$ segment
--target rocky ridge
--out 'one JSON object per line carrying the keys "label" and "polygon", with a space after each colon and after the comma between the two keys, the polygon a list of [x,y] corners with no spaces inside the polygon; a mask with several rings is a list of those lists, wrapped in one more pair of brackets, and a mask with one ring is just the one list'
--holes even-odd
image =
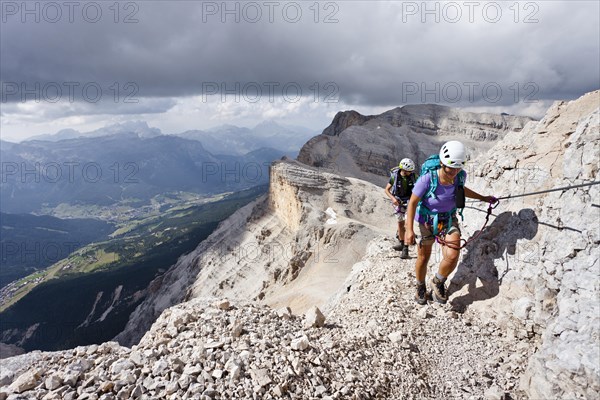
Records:
{"label": "rocky ridge", "polygon": [[[457,271],[449,278],[450,302],[446,305],[431,304],[418,308],[413,301],[413,260],[400,260],[392,249],[390,221],[381,187],[287,161],[274,165],[271,186],[280,189],[244,209],[215,232],[213,243],[179,261],[181,265],[156,288],[155,312],[187,297],[188,301],[165,310],[140,342],[130,348],[111,343],[56,353],[32,353],[2,361],[0,398],[298,398],[461,398],[484,399],[593,398],[600,390],[600,343],[598,230],[586,222],[598,220],[598,186],[502,201],[484,231],[463,252]],[[557,102],[540,123],[531,123],[520,133],[510,133],[469,171],[468,186],[483,194],[509,195],[595,181],[599,168],[599,91],[572,102]],[[314,297],[294,311],[279,307],[277,294],[283,305],[312,284],[310,277],[326,265],[313,269],[288,257],[277,275],[265,257],[246,262],[242,277],[235,277],[229,266],[221,276],[222,261],[244,247],[218,246],[221,240],[238,235],[249,244],[281,237],[298,244],[297,253],[315,257],[313,250],[330,238],[347,253],[359,248],[359,257],[332,263],[340,272],[323,302],[324,324],[310,304]],[[485,205],[470,202],[462,226],[466,238],[473,235],[484,225]],[[186,292],[186,286],[197,277],[214,277]],[[323,228],[323,236],[312,235],[308,227]],[[431,265],[437,265],[440,253],[433,254]],[[286,274],[284,279],[261,280]],[[281,225],[280,232],[269,229]]]}
{"label": "rocky ridge", "polygon": [[463,141],[469,149],[470,154],[473,158],[489,149],[510,131],[520,132],[533,119],[526,117],[467,112],[453,107],[430,105],[409,105],[393,109],[378,115],[364,116],[354,111],[341,112],[336,115],[331,125],[324,130],[322,134],[309,140],[300,151],[298,160],[305,164],[315,166],[334,173],[366,180],[383,186],[389,169],[397,165],[400,159],[407,157],[411,158],[420,165],[430,154],[436,153],[443,142],[454,139]]}

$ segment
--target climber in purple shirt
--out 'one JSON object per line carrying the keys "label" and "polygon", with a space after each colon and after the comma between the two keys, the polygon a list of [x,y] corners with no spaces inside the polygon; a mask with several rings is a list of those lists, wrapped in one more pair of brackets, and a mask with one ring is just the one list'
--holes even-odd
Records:
{"label": "climber in purple shirt", "polygon": [[[439,182],[435,192],[434,190],[435,197],[429,197],[424,199],[422,204],[435,213],[447,213],[452,211],[456,207],[455,196],[455,181],[448,185]],[[412,192],[420,199],[422,198],[428,190],[431,183],[431,174],[428,173],[416,182]],[[417,214],[415,219],[421,224],[426,224],[426,215]],[[439,173],[440,177],[444,173]],[[460,170],[455,169],[456,173]]]}
{"label": "climber in purple shirt", "polygon": [[[461,181],[464,185],[466,178],[466,172],[461,172],[466,160],[466,153],[464,145],[457,141],[451,141],[444,144],[439,154],[441,168],[421,175],[414,186],[407,208],[404,243],[408,245],[415,243],[414,221],[417,221],[418,254],[415,269],[417,287],[415,299],[417,303],[423,305],[427,303],[425,278],[427,274],[427,266],[431,253],[436,234],[443,234],[442,251],[443,258],[435,275],[430,282],[433,300],[445,304],[447,300],[445,282],[447,278],[454,270],[458,262],[460,251],[460,238],[461,234],[456,213],[456,200]],[[493,196],[483,196],[465,187],[463,196],[483,201],[490,202],[496,201]],[[429,192],[433,174],[437,174],[437,185],[432,195],[424,197],[417,213],[417,207],[422,198]]]}

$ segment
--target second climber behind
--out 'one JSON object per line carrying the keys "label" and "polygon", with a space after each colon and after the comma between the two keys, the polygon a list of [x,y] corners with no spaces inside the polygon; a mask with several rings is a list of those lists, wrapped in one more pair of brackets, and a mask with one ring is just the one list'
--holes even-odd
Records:
{"label": "second climber behind", "polygon": [[416,167],[414,162],[410,158],[405,158],[400,161],[399,166],[390,170],[390,178],[385,190],[386,195],[390,198],[394,207],[397,224],[396,238],[399,240],[399,244],[393,246],[394,250],[402,251],[401,258],[405,259],[409,259],[408,249],[408,245],[405,245],[404,239],[405,235],[405,218],[407,203],[411,196],[413,188],[417,179],[414,172]]}

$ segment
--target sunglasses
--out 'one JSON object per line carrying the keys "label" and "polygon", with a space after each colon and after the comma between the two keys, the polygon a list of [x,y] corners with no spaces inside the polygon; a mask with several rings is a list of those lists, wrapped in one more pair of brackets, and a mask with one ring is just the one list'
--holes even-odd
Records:
{"label": "sunglasses", "polygon": [[463,168],[454,168],[444,165],[441,167],[446,171],[457,171],[457,172],[461,170]]}

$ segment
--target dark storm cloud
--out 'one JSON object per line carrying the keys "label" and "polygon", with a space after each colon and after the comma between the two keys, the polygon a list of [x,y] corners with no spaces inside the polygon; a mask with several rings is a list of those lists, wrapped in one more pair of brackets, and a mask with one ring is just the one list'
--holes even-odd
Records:
{"label": "dark storm cloud", "polygon": [[429,102],[454,102],[458,104],[509,104],[526,99],[535,100],[572,98],[598,88],[600,51],[598,2],[526,2],[513,9],[503,4],[501,18],[497,18],[495,2],[474,2],[480,5],[470,10],[456,2],[429,2],[430,13],[420,9],[422,2],[327,2],[315,7],[313,2],[156,2],[121,2],[118,15],[112,2],[97,2],[102,15],[97,19],[96,8],[83,3],[69,15],[61,2],[54,3],[63,8],[61,18],[51,9],[44,10],[43,3],[29,2],[29,14],[23,12],[20,2],[2,2],[1,68],[4,104],[52,96],[58,87],[64,88],[61,99],[88,100],[100,87],[105,101],[113,97],[114,113],[122,113],[121,102],[136,87],[136,97],[175,97],[209,94],[222,88],[234,92],[246,89],[251,96],[258,86],[267,95],[282,96],[283,87],[298,84],[304,95],[335,95],[348,104],[377,105]]}

